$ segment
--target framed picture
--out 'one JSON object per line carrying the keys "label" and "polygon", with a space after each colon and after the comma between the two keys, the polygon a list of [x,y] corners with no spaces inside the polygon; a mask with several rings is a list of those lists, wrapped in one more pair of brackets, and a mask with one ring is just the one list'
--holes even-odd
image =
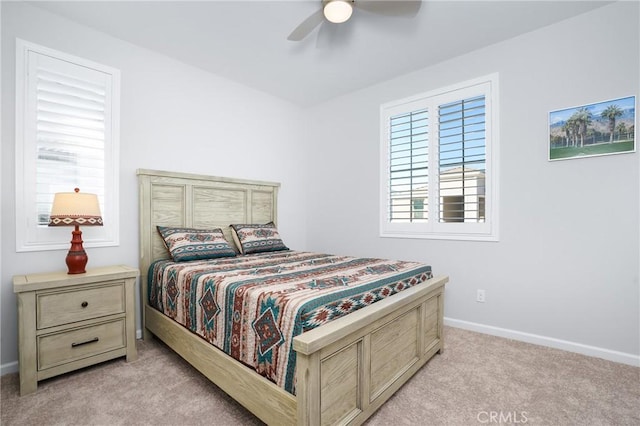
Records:
{"label": "framed picture", "polygon": [[635,109],[636,103],[635,96],[627,97],[553,111],[549,113],[549,161],[635,152],[636,147],[635,138]]}

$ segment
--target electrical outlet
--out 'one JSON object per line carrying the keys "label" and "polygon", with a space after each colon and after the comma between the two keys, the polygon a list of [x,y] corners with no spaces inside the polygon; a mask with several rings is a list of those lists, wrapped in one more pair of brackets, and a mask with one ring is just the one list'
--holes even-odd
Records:
{"label": "electrical outlet", "polygon": [[478,289],[477,292],[477,296],[476,301],[482,303],[486,302],[485,301],[485,290],[481,289]]}

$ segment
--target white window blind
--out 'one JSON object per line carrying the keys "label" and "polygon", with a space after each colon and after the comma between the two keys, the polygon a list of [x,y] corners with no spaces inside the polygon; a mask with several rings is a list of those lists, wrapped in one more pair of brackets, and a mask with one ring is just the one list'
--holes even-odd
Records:
{"label": "white window blind", "polygon": [[83,238],[87,246],[118,245],[117,174],[119,89],[119,72],[114,69],[19,40],[17,64],[17,127],[16,207],[17,251],[68,248],[69,230],[47,227],[53,197],[56,192],[70,192],[77,187],[83,192],[98,194],[105,227],[83,227]]}
{"label": "white window blind", "polygon": [[381,106],[381,236],[401,237],[497,240],[497,166],[497,75],[486,77]]}

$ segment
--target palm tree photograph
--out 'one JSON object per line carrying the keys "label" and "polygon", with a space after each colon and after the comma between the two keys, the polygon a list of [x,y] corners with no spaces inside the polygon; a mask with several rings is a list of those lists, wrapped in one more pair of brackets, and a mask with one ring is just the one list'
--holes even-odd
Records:
{"label": "palm tree photograph", "polygon": [[549,112],[549,160],[557,160],[623,153],[635,152],[635,96],[621,98]]}

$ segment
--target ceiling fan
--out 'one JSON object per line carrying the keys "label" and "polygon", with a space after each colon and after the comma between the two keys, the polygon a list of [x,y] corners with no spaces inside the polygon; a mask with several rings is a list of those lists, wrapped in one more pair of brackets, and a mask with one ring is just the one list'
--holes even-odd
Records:
{"label": "ceiling fan", "polygon": [[317,27],[328,22],[336,24],[343,23],[349,20],[355,8],[382,15],[411,17],[416,15],[421,6],[422,0],[322,0],[322,8],[312,14],[296,27],[288,37],[289,41],[300,41],[308,35]]}

